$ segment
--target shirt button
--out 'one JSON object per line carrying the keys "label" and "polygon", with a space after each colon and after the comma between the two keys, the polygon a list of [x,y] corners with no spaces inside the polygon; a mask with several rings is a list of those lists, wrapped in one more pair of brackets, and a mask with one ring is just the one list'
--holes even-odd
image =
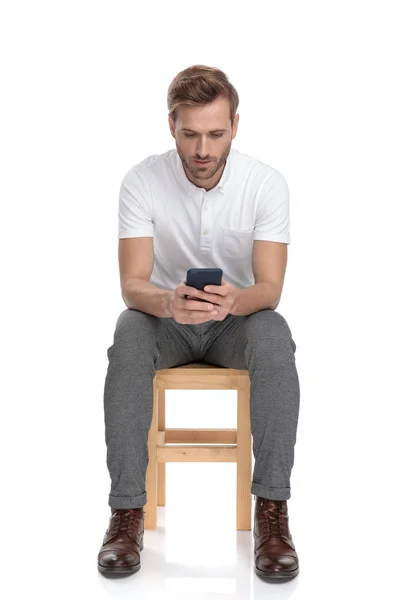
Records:
{"label": "shirt button", "polygon": [[207,211],[208,210],[207,205],[205,208],[204,206],[204,211]]}
{"label": "shirt button", "polygon": [[204,230],[203,232],[203,236],[204,235],[208,234],[208,230]]}

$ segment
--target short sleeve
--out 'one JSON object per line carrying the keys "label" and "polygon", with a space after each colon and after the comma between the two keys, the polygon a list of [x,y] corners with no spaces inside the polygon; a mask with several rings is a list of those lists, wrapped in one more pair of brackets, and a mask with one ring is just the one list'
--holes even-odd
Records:
{"label": "short sleeve", "polygon": [[268,178],[264,185],[264,189],[262,193],[257,207],[255,228],[254,229],[253,240],[275,241],[290,244],[290,198],[288,186],[286,180],[280,172],[275,170],[273,174]]}
{"label": "short sleeve", "polygon": [[118,215],[119,219],[118,228],[118,238],[143,237],[153,237],[154,224],[152,218],[152,207],[151,192],[147,185],[145,186],[143,179],[134,167],[125,174],[120,187],[119,198],[119,208]]}

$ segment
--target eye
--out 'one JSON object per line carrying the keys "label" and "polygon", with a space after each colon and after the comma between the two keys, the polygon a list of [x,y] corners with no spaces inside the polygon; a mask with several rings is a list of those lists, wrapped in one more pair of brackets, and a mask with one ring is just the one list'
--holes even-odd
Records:
{"label": "eye", "polygon": [[[211,134],[211,136],[215,138],[219,138],[222,137],[223,133],[218,133],[216,134]],[[188,138],[196,137],[195,136],[195,134],[184,133],[184,136]]]}

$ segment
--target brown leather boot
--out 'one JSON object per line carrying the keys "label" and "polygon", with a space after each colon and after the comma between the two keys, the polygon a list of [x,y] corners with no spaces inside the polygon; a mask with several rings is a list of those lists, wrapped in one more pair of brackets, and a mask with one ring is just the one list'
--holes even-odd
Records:
{"label": "brown leather boot", "polygon": [[108,527],[103,540],[103,544],[98,555],[98,569],[103,573],[111,574],[134,573],[140,569],[140,552],[143,548],[144,524],[144,516],[145,512],[143,508],[125,509],[114,509],[113,507]]}
{"label": "brown leather boot", "polygon": [[254,540],[255,568],[256,574],[265,579],[278,580],[290,579],[298,575],[299,569],[298,556],[289,530],[287,504],[287,500],[271,500],[260,497],[256,497],[253,534]]}

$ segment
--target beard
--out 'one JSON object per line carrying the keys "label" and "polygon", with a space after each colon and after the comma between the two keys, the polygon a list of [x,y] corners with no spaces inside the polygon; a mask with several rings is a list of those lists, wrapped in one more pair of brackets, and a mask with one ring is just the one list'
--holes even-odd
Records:
{"label": "beard", "polygon": [[182,162],[184,169],[188,172],[195,178],[200,180],[211,179],[225,164],[231,149],[231,141],[222,154],[216,161],[211,157],[210,159],[212,161],[208,164],[203,166],[194,164],[192,157],[185,157],[176,142],[176,146],[177,152]]}

